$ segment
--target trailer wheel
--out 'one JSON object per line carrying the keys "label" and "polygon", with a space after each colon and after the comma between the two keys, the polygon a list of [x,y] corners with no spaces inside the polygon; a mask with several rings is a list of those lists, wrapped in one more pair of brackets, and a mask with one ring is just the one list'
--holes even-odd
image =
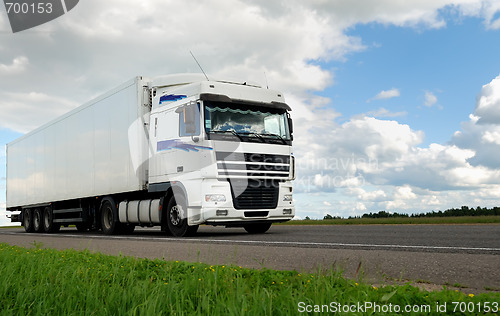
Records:
{"label": "trailer wheel", "polygon": [[52,233],[57,232],[60,230],[61,225],[60,224],[56,224],[53,222],[53,218],[54,220],[52,208],[48,206],[44,208],[43,213],[43,230],[48,233]]}
{"label": "trailer wheel", "polygon": [[260,224],[253,224],[245,225],[244,228],[249,234],[262,234],[268,231],[272,224],[270,223],[262,223]]}
{"label": "trailer wheel", "polygon": [[23,225],[24,227],[26,232],[30,233],[34,232],[33,223],[33,211],[30,209],[24,209],[23,212]]}
{"label": "trailer wheel", "polygon": [[40,208],[36,208],[33,212],[33,230],[38,233],[42,233],[43,231],[43,214],[41,209]]}
{"label": "trailer wheel", "polygon": [[168,205],[167,210],[167,224],[169,229],[173,236],[178,237],[185,237],[194,235],[198,229],[198,225],[192,226],[188,226],[187,222],[186,213],[186,204],[185,200],[182,196],[178,195],[177,200],[173,195],[171,198]]}
{"label": "trailer wheel", "polygon": [[110,201],[104,201],[101,207],[101,225],[103,233],[107,235],[111,235],[118,234],[119,232],[119,224],[116,220],[116,216],[117,212],[116,213],[115,208],[113,205]]}

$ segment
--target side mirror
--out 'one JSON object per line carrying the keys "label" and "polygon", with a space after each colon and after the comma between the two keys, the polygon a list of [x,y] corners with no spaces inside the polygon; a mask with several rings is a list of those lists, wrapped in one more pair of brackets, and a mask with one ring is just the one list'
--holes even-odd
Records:
{"label": "side mirror", "polygon": [[192,102],[179,107],[174,111],[179,114],[179,136],[194,136],[195,134],[199,135],[200,113],[198,107],[198,103]]}
{"label": "side mirror", "polygon": [[288,124],[291,140],[293,140],[293,121],[290,115],[290,114],[287,113]]}
{"label": "side mirror", "polygon": [[196,108],[196,104],[191,104],[183,108],[184,123],[185,123],[186,130],[186,134],[192,134],[196,133],[196,115],[197,113]]}

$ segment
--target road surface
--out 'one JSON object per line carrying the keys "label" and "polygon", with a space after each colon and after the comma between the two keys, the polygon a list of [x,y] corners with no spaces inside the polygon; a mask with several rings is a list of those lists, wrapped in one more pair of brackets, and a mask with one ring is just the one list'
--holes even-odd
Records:
{"label": "road surface", "polygon": [[227,228],[201,226],[195,238],[177,238],[165,236],[156,228],[138,228],[134,234],[125,236],[107,236],[97,232],[81,233],[72,228],[63,228],[58,234],[28,234],[21,228],[0,229],[0,242],[29,247],[35,242],[42,243],[44,247],[86,249],[115,255],[120,254],[139,257],[158,258],[215,264],[232,264],[252,268],[267,268],[303,271],[341,269],[346,277],[363,279],[376,284],[392,284],[395,280],[402,281],[411,280],[426,284],[449,285],[461,285],[470,290],[500,290],[500,225],[363,225],[297,226],[275,225],[264,235],[250,235],[240,228]]}

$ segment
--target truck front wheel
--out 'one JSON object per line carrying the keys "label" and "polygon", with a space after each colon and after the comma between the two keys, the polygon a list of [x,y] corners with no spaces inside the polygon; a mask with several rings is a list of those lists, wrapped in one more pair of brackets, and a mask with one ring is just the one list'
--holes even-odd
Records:
{"label": "truck front wheel", "polygon": [[116,220],[115,217],[117,213],[114,208],[112,203],[108,202],[110,201],[106,201],[102,204],[101,209],[101,222],[102,230],[104,234],[109,235],[117,234],[118,232],[118,228],[119,224]]}
{"label": "truck front wheel", "polygon": [[29,233],[34,232],[33,225],[33,211],[30,209],[24,209],[23,212],[23,225],[25,229],[25,231]]}
{"label": "truck front wheel", "polygon": [[171,198],[168,205],[167,210],[167,224],[169,229],[173,236],[178,237],[185,237],[194,235],[198,229],[198,225],[194,226],[188,226],[187,221],[187,210],[186,203],[184,197],[179,195],[176,199],[173,195]]}

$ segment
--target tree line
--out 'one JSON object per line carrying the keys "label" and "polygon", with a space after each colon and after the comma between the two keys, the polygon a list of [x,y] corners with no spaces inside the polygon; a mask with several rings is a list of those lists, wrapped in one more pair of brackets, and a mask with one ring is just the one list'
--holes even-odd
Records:
{"label": "tree line", "polygon": [[[489,216],[500,215],[500,207],[486,208],[479,207],[473,208],[466,206],[462,206],[459,208],[454,208],[448,209],[444,211],[433,211],[425,213],[416,213],[411,215],[404,213],[381,211],[374,213],[363,214],[362,216],[351,216],[347,219],[372,218],[400,218],[409,217],[413,218],[430,217],[449,217],[472,216]],[[322,219],[326,220],[331,219],[341,219],[341,217],[336,216],[332,216],[328,214]]]}
{"label": "tree line", "polygon": [[377,213],[362,214],[361,218],[386,218],[409,217],[415,218],[428,217],[448,217],[471,216],[485,216],[500,215],[500,207],[487,208],[483,207],[479,207],[474,208],[466,206],[462,206],[459,208],[454,208],[448,209],[444,211],[433,211],[425,213],[417,213],[410,215],[403,213],[396,213],[398,212],[390,213],[385,211],[381,211]]}

